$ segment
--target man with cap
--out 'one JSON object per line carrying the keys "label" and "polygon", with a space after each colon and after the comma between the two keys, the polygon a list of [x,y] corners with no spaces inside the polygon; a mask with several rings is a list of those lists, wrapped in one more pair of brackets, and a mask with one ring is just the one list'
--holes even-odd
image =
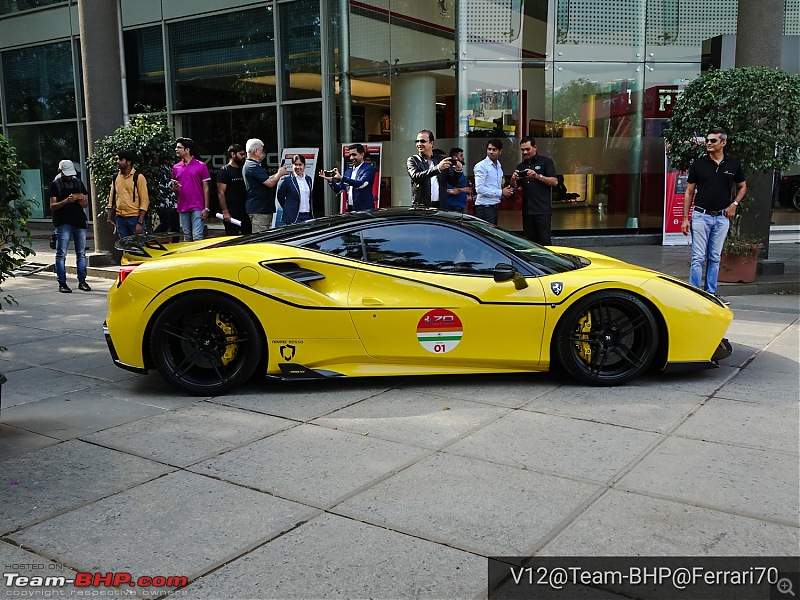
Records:
{"label": "man with cap", "polygon": [[146,181],[132,166],[136,159],[135,152],[120,149],[117,153],[117,163],[119,171],[112,181],[109,195],[107,221],[112,233],[116,230],[121,238],[136,234],[144,234],[145,226],[145,218],[149,205],[149,199]]}
{"label": "man with cap", "polygon": [[59,285],[59,293],[72,293],[66,281],[66,273],[65,260],[70,238],[74,240],[77,264],[78,288],[83,291],[92,291],[86,282],[87,268],[85,251],[86,245],[87,218],[85,211],[88,205],[88,196],[86,188],[81,180],[76,177],[77,173],[72,160],[60,160],[58,167],[60,176],[51,183],[49,191],[49,205],[52,213],[57,239],[55,269]]}

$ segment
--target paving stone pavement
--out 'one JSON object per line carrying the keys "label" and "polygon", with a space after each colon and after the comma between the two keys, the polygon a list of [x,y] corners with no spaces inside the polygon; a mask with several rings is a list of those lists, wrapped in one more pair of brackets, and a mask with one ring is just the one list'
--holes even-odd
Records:
{"label": "paving stone pavement", "polygon": [[[157,373],[138,376],[113,366],[101,332],[109,279],[90,277],[91,293],[58,294],[52,272],[10,279],[2,287],[18,301],[0,312],[0,369],[9,379],[0,389],[0,557],[7,572],[71,576],[79,572],[129,572],[136,576],[186,576],[187,586],[99,590],[142,596],[171,592],[189,598],[486,598],[487,556],[797,556],[800,548],[800,456],[799,452],[800,306],[797,295],[733,295],[730,303],[736,315],[728,333],[736,352],[717,369],[684,375],[653,375],[619,388],[588,388],[547,374],[384,378],[294,383],[256,382],[228,396],[195,398],[170,388]],[[2,579],[1,595],[17,596],[34,591]]]}

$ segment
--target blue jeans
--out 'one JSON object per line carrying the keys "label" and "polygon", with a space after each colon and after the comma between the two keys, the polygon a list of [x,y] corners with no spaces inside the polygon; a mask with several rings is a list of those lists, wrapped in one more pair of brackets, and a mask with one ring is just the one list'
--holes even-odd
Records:
{"label": "blue jeans", "polygon": [[87,265],[85,252],[86,244],[86,228],[81,228],[66,224],[56,227],[57,238],[57,242],[55,264],[56,273],[59,284],[66,284],[66,273],[65,260],[70,238],[73,237],[77,261],[77,274],[79,282],[84,282],[87,275]]}
{"label": "blue jeans", "polygon": [[193,211],[179,212],[180,223],[184,236],[184,241],[197,241],[203,239],[204,223],[202,219],[202,211],[198,210],[191,210]]}
{"label": "blue jeans", "polygon": [[721,251],[730,225],[729,219],[725,215],[711,216],[694,211],[691,220],[692,242],[692,251],[690,271],[690,284],[701,288],[703,277],[703,268],[705,262],[705,291],[713,294],[717,293],[718,276],[719,272]]}
{"label": "blue jeans", "polygon": [[138,216],[124,217],[117,215],[116,220],[117,230],[120,238],[127,237],[135,234],[135,229],[138,222]]}

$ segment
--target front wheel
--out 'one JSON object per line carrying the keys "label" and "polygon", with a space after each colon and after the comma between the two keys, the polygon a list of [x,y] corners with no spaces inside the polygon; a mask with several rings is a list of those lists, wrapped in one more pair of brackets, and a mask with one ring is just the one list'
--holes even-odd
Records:
{"label": "front wheel", "polygon": [[791,203],[794,209],[800,211],[800,186],[794,193],[792,197]]}
{"label": "front wheel", "polygon": [[262,342],[258,326],[249,312],[231,298],[217,293],[199,293],[180,297],[167,306],[159,315],[153,325],[150,343],[151,355],[160,373],[173,384],[195,395],[214,395],[223,393],[244,383],[252,376],[259,362],[262,349]]}
{"label": "front wheel", "polygon": [[629,293],[617,290],[592,293],[579,300],[567,310],[557,329],[555,343],[557,354],[561,364],[569,374],[584,383],[607,386],[625,383],[645,371],[653,361],[658,347],[658,329],[656,320],[648,306],[639,298]]}

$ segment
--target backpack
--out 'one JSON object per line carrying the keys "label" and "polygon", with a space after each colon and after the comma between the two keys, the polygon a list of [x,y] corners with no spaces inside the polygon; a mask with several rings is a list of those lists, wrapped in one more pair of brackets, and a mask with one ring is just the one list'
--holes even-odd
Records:
{"label": "backpack", "polygon": [[[116,211],[116,195],[117,197],[116,183],[119,172],[114,177],[112,184],[112,201],[111,210]],[[139,171],[135,169],[133,176],[133,202],[136,203],[136,193],[138,185]]]}

